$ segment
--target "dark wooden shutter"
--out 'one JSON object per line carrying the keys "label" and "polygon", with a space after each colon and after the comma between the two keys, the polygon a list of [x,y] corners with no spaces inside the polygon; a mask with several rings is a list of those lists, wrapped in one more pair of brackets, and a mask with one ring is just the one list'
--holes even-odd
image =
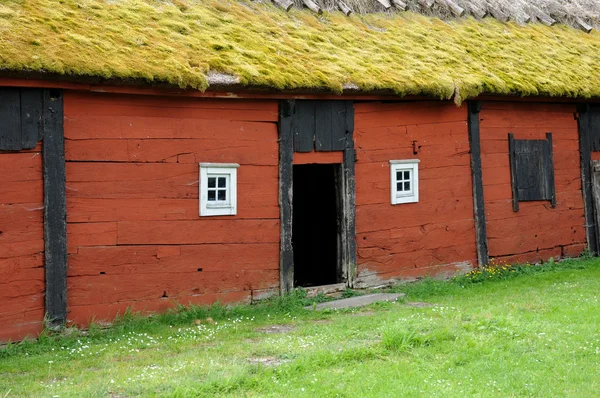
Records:
{"label": "dark wooden shutter", "polygon": [[513,210],[517,212],[519,208],[518,201],[529,201],[550,200],[553,208],[556,204],[554,180],[553,158],[552,153],[552,133],[546,133],[546,140],[519,140],[515,139],[513,134],[509,132],[509,151],[511,170],[511,174],[513,197]]}
{"label": "dark wooden shutter", "polygon": [[324,101],[298,100],[296,103],[292,123],[294,148],[294,152],[331,151],[343,151],[346,147],[346,138],[350,127],[348,125],[348,116],[354,117],[352,103],[347,101]]}
{"label": "dark wooden shutter", "polygon": [[19,88],[0,88],[0,150],[9,151],[15,151],[34,148],[42,137],[42,101],[43,89]]}

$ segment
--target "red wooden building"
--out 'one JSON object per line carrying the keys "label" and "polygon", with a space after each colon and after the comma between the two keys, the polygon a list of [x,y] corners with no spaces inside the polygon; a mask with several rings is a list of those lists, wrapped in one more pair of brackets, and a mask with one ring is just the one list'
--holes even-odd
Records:
{"label": "red wooden building", "polygon": [[[43,328],[44,315],[53,324],[110,320],[128,308],[147,312],[163,310],[180,303],[245,302],[303,286],[367,287],[430,275],[450,276],[488,262],[491,257],[511,262],[535,261],[579,255],[583,250],[598,251],[593,185],[600,141],[599,77],[600,37],[585,17],[566,20],[578,26],[543,26],[544,18],[559,18],[540,7],[529,25],[475,18],[443,20],[429,14],[427,2],[401,2],[374,1],[371,8],[346,17],[354,2],[305,2],[312,10],[283,10],[270,2],[231,1],[170,5],[147,2],[112,4],[94,0],[91,5],[29,1],[0,6],[0,28],[7,38],[0,46],[0,258],[0,342],[34,336]],[[473,1],[435,1],[432,10],[479,16]],[[268,57],[284,44],[298,53],[285,54],[289,64],[270,63]],[[43,29],[32,10],[54,8]],[[102,26],[103,6],[110,15],[121,15],[110,30]],[[186,21],[176,33],[160,30],[179,18]],[[314,14],[334,3],[344,10]],[[397,71],[405,61],[413,72],[406,76]],[[265,21],[264,32],[252,27],[257,20]],[[257,41],[267,42],[265,49],[250,48]],[[429,56],[409,52],[418,46]],[[161,35],[170,39],[163,43],[152,42]],[[485,13],[498,16],[502,10],[488,9]],[[488,39],[505,49],[489,48]],[[346,44],[332,42],[340,36]],[[344,70],[349,63],[358,70]]]}

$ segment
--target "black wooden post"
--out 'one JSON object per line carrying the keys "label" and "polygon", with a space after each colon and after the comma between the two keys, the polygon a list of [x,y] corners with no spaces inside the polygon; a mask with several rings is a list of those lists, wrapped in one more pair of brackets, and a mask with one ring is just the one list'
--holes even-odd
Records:
{"label": "black wooden post", "polygon": [[62,92],[54,90],[44,90],[43,97],[43,163],[44,185],[44,223],[46,291],[45,295],[46,317],[50,327],[60,326],[66,322],[67,312],[67,247],[65,177],[66,176],[64,150],[63,109],[63,103]]}
{"label": "black wooden post", "polygon": [[582,187],[582,192],[584,203],[584,210],[586,225],[586,233],[588,246],[588,250],[594,254],[598,253],[598,246],[593,197],[592,191],[591,166],[592,138],[593,139],[592,112],[588,104],[578,106],[578,124],[580,151]]}
{"label": "black wooden post", "polygon": [[488,264],[489,260],[488,246],[486,224],[482,175],[482,169],[480,139],[480,125],[479,116],[481,109],[481,103],[478,101],[470,101],[468,104],[468,128],[471,158],[472,183],[473,189],[474,213],[476,236],[476,243],[479,266]]}
{"label": "black wooden post", "polygon": [[519,209],[519,200],[517,178],[517,172],[515,146],[515,141],[513,132],[508,134],[509,152],[510,171],[512,192],[513,210],[516,213]]}
{"label": "black wooden post", "polygon": [[342,267],[345,272],[344,278],[347,282],[349,287],[353,287],[353,282],[356,277],[357,260],[356,245],[356,204],[355,181],[355,164],[356,156],[353,137],[354,125],[354,103],[351,101],[345,101],[346,108],[345,113],[346,118],[345,123],[345,130],[346,134],[344,152],[344,162],[343,166],[344,178],[344,191],[345,197],[343,201],[344,205],[344,230],[342,235],[345,242],[343,250],[343,260],[346,266]]}
{"label": "black wooden post", "polygon": [[293,289],[294,269],[294,261],[292,241],[292,217],[293,181],[293,156],[294,146],[293,123],[296,102],[292,100],[285,100],[280,102],[279,119],[279,194],[280,216],[280,288],[282,295]]}

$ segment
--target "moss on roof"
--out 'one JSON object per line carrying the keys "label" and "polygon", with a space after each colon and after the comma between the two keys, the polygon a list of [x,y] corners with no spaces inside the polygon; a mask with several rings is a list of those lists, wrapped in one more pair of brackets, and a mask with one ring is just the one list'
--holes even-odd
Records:
{"label": "moss on roof", "polygon": [[340,13],[326,13],[319,17],[310,12],[294,9],[287,13],[273,6],[270,1],[254,2],[247,0],[175,0],[171,2],[148,0],[4,0],[0,5],[0,69],[12,71],[31,71],[106,78],[136,79],[173,84],[183,88],[206,90],[208,72],[213,71],[236,75],[242,85],[271,87],[275,89],[324,89],[340,93],[346,84],[357,85],[362,91],[390,90],[399,95],[425,95],[457,101],[483,93],[577,97],[600,97],[600,33],[595,31],[589,34],[564,26],[547,27],[540,24],[521,26],[492,19],[477,21],[471,18],[445,21],[412,13],[357,15],[347,17]]}

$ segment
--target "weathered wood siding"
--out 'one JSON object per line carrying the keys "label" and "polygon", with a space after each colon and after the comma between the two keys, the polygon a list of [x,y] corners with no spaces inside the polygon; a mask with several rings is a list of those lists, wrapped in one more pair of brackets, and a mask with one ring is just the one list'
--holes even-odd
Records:
{"label": "weathered wood siding", "polygon": [[[68,292],[69,319],[81,324],[91,319],[110,319],[128,307],[148,311],[160,310],[176,304],[242,301],[271,290],[278,291],[279,281],[278,134],[277,130],[278,106],[276,101],[224,100],[149,97],[66,92],[65,97],[65,125],[67,172],[67,210],[69,255]],[[198,162],[238,163],[238,212],[237,216],[198,217]]]}
{"label": "weathered wood siding", "polygon": [[42,149],[41,144],[33,149],[19,152],[0,152],[0,332],[0,342],[10,340],[14,341],[28,337],[36,337],[43,327],[44,309],[44,249],[43,204]]}
{"label": "weathered wood siding", "polygon": [[[489,251],[490,257],[512,262],[547,260],[550,256],[577,256],[586,246],[585,223],[583,206],[577,121],[573,118],[576,110],[574,105],[526,103],[484,102],[480,114],[482,168]],[[551,201],[520,202],[518,212],[513,211],[508,137],[511,131],[516,139],[544,140],[548,131],[552,133],[555,187],[556,193],[556,208],[552,208]]]}
{"label": "weathered wood siding", "polygon": [[[356,208],[358,273],[357,284],[377,284],[380,280],[421,276],[431,274],[449,274],[476,264],[476,247],[466,106],[460,108],[451,103],[430,102],[384,103],[355,103],[355,145],[357,154],[356,171]],[[390,205],[390,167],[388,162],[393,159],[419,159],[419,203]],[[418,154],[413,154],[413,140],[418,147]]]}

